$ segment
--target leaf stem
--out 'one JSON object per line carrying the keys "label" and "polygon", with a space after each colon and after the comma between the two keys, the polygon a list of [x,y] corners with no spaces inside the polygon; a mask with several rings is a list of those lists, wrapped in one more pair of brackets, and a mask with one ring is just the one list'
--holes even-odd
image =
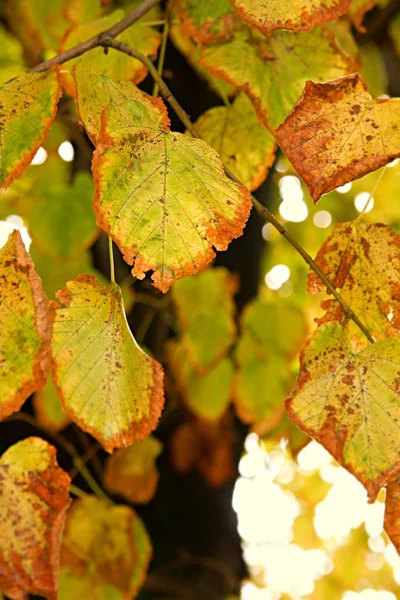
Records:
{"label": "leaf stem", "polygon": [[[308,253],[300,244],[275,217],[268,209],[264,206],[251,194],[250,195],[253,205],[259,214],[267,221],[272,224],[275,228],[292,246],[302,257],[309,266],[319,277],[340,305],[347,319],[352,319],[362,332],[371,343],[375,341],[371,334],[351,308],[337,291],[335,287]],[[168,102],[192,136],[201,139],[201,137],[192,123],[189,116],[173,95],[153,64],[148,58],[135,49],[124,43],[109,37],[105,37],[102,41],[102,45],[113,48],[141,61],[147,68],[156,83],[163,98]],[[240,180],[224,165],[225,172],[230,179],[241,185]]]}
{"label": "leaf stem", "polygon": [[70,493],[74,494],[76,496],[81,499],[85,498],[88,494],[82,490],[77,486],[73,485],[75,484],[70,484],[69,491],[70,489]]}
{"label": "leaf stem", "polygon": [[115,272],[114,261],[113,246],[113,242],[111,237],[110,235],[108,239],[109,243],[109,250],[110,270],[110,278],[112,283],[115,283]]}
{"label": "leaf stem", "polygon": [[355,223],[358,223],[367,211],[368,207],[382,180],[383,176],[385,173],[387,169],[387,165],[385,165],[381,171],[377,180],[372,190],[369,194],[367,201],[364,206],[358,217],[355,219]]}
{"label": "leaf stem", "polygon": [[57,55],[52,58],[37,65],[28,71],[34,73],[43,72],[55,65],[62,64],[85,53],[90,50],[103,45],[102,41],[104,37],[113,38],[119,35],[151,10],[157,4],[162,0],[144,0],[140,5],[126,15],[118,22],[111,27],[81,43]]}
{"label": "leaf stem", "polygon": [[[164,25],[163,30],[163,34],[161,47],[158,62],[157,71],[161,78],[162,76],[164,66],[166,51],[167,44],[168,40],[169,24],[167,20]],[[159,90],[157,82],[154,79],[154,84],[152,96],[158,96]]]}

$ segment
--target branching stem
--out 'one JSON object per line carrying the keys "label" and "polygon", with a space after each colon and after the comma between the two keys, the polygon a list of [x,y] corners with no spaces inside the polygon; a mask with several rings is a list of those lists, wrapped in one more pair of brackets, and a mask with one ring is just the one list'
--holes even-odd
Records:
{"label": "branching stem", "polygon": [[[375,341],[369,331],[339,293],[317,264],[308,253],[281,223],[276,219],[274,215],[251,194],[251,198],[253,205],[259,214],[275,228],[296,250],[302,257],[309,266],[319,277],[340,305],[346,318],[353,321],[372,344]],[[104,46],[113,48],[141,61],[147,68],[156,83],[163,98],[168,102],[189,132],[193,137],[201,139],[200,135],[192,123],[188,115],[176,99],[158,72],[151,60],[133,48],[126,44],[111,38],[105,37],[102,43]],[[225,166],[223,166],[228,177],[237,183],[242,185],[239,179]]]}

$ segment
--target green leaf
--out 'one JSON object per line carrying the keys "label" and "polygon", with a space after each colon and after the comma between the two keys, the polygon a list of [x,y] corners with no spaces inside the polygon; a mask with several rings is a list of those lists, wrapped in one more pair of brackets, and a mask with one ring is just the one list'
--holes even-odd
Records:
{"label": "green leaf", "polygon": [[25,71],[25,65],[23,55],[23,49],[19,41],[4,28],[1,25],[0,30],[0,85]]}
{"label": "green leaf", "polygon": [[385,165],[400,155],[399,137],[400,119],[400,98],[381,99],[373,100],[362,78],[356,74],[330,83],[318,84],[308,81],[301,97],[284,123],[277,129],[276,134],[279,143],[305,184],[315,202],[324,194]]}
{"label": "green leaf", "polygon": [[339,49],[331,32],[325,29],[317,28],[311,32],[296,33],[278,31],[268,39],[244,26],[241,30],[235,32],[231,39],[226,42],[203,47],[200,64],[207,68],[210,72],[243,90],[253,102],[260,120],[273,129],[283,122],[296,102],[308,80],[317,82],[330,80],[346,75],[350,68],[351,59]]}
{"label": "green leaf", "polygon": [[389,25],[389,32],[393,42],[396,51],[400,56],[400,15],[398,12],[398,14],[394,16]]}
{"label": "green leaf", "polygon": [[19,232],[15,231],[9,236],[7,244],[0,250],[0,328],[1,332],[0,343],[0,420],[18,410],[29,396],[44,385],[46,379],[49,347],[50,325],[47,300],[41,281],[23,244]]}
{"label": "green leaf", "polygon": [[[382,340],[389,336],[398,338],[400,330],[400,237],[395,231],[383,224],[366,224],[356,223],[337,223],[332,233],[322,246],[316,258],[317,264],[340,292],[341,296],[360,318],[375,339]],[[322,302],[322,308],[327,312],[317,321],[320,323],[333,322],[342,323],[346,317],[336,300],[330,299]],[[309,275],[308,291],[313,294],[319,294],[326,291],[326,287],[314,272]]]}
{"label": "green leaf", "polygon": [[196,121],[195,126],[202,138],[213,148],[217,151],[222,161],[250,191],[257,189],[265,180],[275,159],[276,142],[274,137],[269,130],[262,126],[250,101],[244,94],[240,94],[229,107],[221,106],[209,109]]}
{"label": "green leaf", "polygon": [[61,91],[57,71],[49,71],[44,73],[25,73],[19,77],[3,85],[0,90],[0,130],[1,134],[0,151],[0,187],[6,187],[11,184],[14,179],[19,178],[30,163],[37,150],[43,142],[54,120]]}
{"label": "green leaf", "polygon": [[82,598],[101,600],[129,600],[136,597],[145,577],[152,552],[149,537],[142,522],[133,509],[127,506],[107,506],[93,496],[89,496],[74,502],[69,512],[64,532],[61,554],[61,563],[59,600],[68,600]]}
{"label": "green leaf", "polygon": [[159,479],[159,474],[156,464],[156,460],[161,453],[163,448],[162,444],[158,439],[150,435],[142,441],[136,441],[128,448],[115,451],[106,461],[104,473],[104,488],[111,493],[121,496],[131,503],[147,503],[152,499],[156,491]]}
{"label": "green leaf", "polygon": [[334,19],[346,13],[350,5],[350,0],[282,0],[276,2],[269,0],[232,0],[232,4],[242,18],[257,28],[267,36],[275,29],[287,29],[297,31],[302,31],[311,29],[318,25]]}
{"label": "green leaf", "polygon": [[50,433],[56,433],[69,425],[70,420],[61,407],[60,400],[50,372],[46,383],[40,391],[35,393],[33,400],[33,405],[36,419],[40,426],[46,431]]}
{"label": "green leaf", "polygon": [[169,124],[161,101],[154,99],[150,110],[147,98],[144,102],[127,102],[106,110],[103,119],[103,126],[93,160],[96,193],[94,203],[98,224],[114,239],[129,264],[134,263],[132,274],[142,280],[148,270],[154,271],[152,279],[156,287],[165,293],[175,280],[202,270],[215,256],[212,246],[219,250],[225,250],[232,239],[241,235],[251,207],[248,190],[227,178],[217,154],[204,141],[169,131]]}
{"label": "green leaf", "polygon": [[100,286],[94,276],[81,275],[67,283],[65,288],[56,294],[60,304],[53,303],[53,332],[52,336],[53,374],[64,411],[84,430],[96,437],[107,451],[111,452],[115,447],[126,447],[136,439],[142,439],[156,427],[164,403],[163,390],[163,372],[161,366],[142,351],[134,339],[127,325],[120,288],[116,285]]}
{"label": "green leaf", "polygon": [[[98,74],[103,73],[116,80],[129,80],[139,84],[147,75],[147,68],[139,61],[111,48],[106,55],[103,48],[99,47],[89,51],[81,57],[69,61],[63,68],[63,83],[67,92],[75,97],[75,87],[72,77],[64,70],[69,69],[78,62],[84,63],[86,69],[94,68]],[[147,56],[156,54],[161,40],[160,32],[153,28],[145,25],[141,19],[118,36],[119,41],[127,44]],[[82,24],[73,29],[64,40],[61,50],[66,50],[88,39],[109,28],[124,17],[124,10],[117,10],[112,13],[97,20]]]}
{"label": "green leaf", "polygon": [[235,305],[233,299],[237,287],[235,278],[224,268],[220,268],[208,269],[194,277],[188,277],[176,283],[173,288],[172,297],[176,307],[179,324],[182,332],[181,340],[195,369],[203,373],[214,366],[226,354],[236,338],[235,311]]}
{"label": "green leaf", "polygon": [[20,599],[26,598],[28,593],[43,596],[52,600],[57,597],[59,552],[62,532],[66,511],[70,503],[68,491],[70,482],[69,476],[56,463],[56,448],[37,437],[29,437],[8,449],[0,459],[0,480],[1,484],[0,505],[0,587],[9,598]]}
{"label": "green leaf", "polygon": [[281,420],[284,410],[283,402],[293,382],[293,374],[290,368],[290,359],[294,357],[300,348],[305,336],[305,326],[304,319],[300,311],[288,305],[267,303],[259,298],[247,305],[241,320],[242,333],[236,349],[236,359],[238,367],[235,379],[234,392],[235,407],[238,415],[243,422],[256,424],[260,430],[266,431],[272,428]]}
{"label": "green leaf", "polygon": [[378,45],[371,43],[360,45],[359,49],[362,62],[362,69],[360,73],[373,97],[377,97],[388,93],[388,75],[381,51]]}
{"label": "green leaf", "polygon": [[181,395],[190,411],[199,418],[208,421],[218,421],[227,410],[231,397],[233,377],[233,366],[230,358],[224,358],[211,370],[204,374],[197,373],[191,364],[185,348],[182,344],[172,340],[167,347],[168,365],[176,380]]}
{"label": "green leaf", "polygon": [[78,172],[74,178],[72,186],[51,177],[50,164],[49,170],[40,177],[38,183],[30,195],[22,200],[23,212],[27,217],[33,240],[39,250],[52,258],[64,260],[77,257],[85,249],[91,245],[98,233],[92,208],[93,186],[92,176],[85,172]]}
{"label": "green leaf", "polygon": [[308,340],[302,350],[300,375],[295,389],[285,402],[290,418],[304,431],[323,445],[339,463],[352,473],[366,488],[371,501],[375,500],[379,491],[400,469],[399,453],[400,447],[398,424],[400,420],[399,393],[400,343],[399,339],[388,339],[370,345],[359,352],[354,349],[344,329],[336,324],[326,324],[319,328]]}

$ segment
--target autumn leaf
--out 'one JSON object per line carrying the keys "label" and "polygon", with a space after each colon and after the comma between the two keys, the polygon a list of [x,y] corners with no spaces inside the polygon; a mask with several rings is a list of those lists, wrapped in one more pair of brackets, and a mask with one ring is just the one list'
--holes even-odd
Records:
{"label": "autumn leaf", "polygon": [[198,470],[210,487],[219,488],[234,477],[236,469],[233,460],[233,436],[231,415],[227,414],[215,423],[195,419],[178,427],[172,437],[170,447],[172,464],[178,473],[185,474],[194,469]]}
{"label": "autumn leaf", "polygon": [[278,31],[267,39],[244,26],[227,42],[203,47],[200,64],[206,68],[213,74],[243,90],[253,102],[260,120],[273,130],[285,119],[300,96],[306,82],[310,79],[317,82],[332,80],[347,74],[351,67],[351,59],[339,49],[331,32],[322,28],[317,28],[311,32],[302,32]]}
{"label": "autumn leaf", "polygon": [[144,525],[133,509],[127,506],[107,506],[92,495],[74,502],[68,514],[61,551],[61,563],[59,600],[70,600],[74,598],[129,600],[136,597],[145,577],[152,552],[150,541]]}
{"label": "autumn leaf", "polygon": [[311,29],[318,25],[337,18],[347,12],[350,5],[350,0],[292,0],[276,2],[269,0],[231,0],[234,7],[242,18],[257,28],[267,36],[275,29],[285,29],[297,31],[303,31]]}
{"label": "autumn leaf", "polygon": [[[332,233],[319,250],[316,260],[317,264],[340,292],[342,297],[359,317],[371,334],[377,339],[382,340],[389,336],[399,337],[400,327],[400,236],[393,230],[384,224],[367,224],[357,222],[337,224]],[[329,299],[322,302],[322,308],[326,310],[325,315],[318,320],[319,323],[334,322],[343,322],[345,315],[337,300]],[[318,294],[326,291],[325,286],[314,272],[309,275],[308,289],[309,293]]]}
{"label": "autumn leaf", "polygon": [[291,306],[264,302],[262,299],[257,299],[246,306],[241,319],[241,335],[235,353],[237,365],[234,387],[234,402],[236,411],[240,419],[245,423],[256,425],[257,429],[265,433],[281,421],[284,411],[284,400],[294,380],[289,361],[297,354],[305,335],[305,324],[301,312]]}
{"label": "autumn leaf", "polygon": [[356,28],[361,32],[365,34],[366,30],[362,23],[364,15],[378,4],[379,0],[351,0],[350,8],[348,12],[348,15]]}
{"label": "autumn leaf", "polygon": [[248,190],[227,178],[217,154],[204,141],[169,131],[169,124],[162,101],[155,99],[150,113],[149,102],[127,102],[105,110],[103,124],[92,164],[95,181],[94,207],[98,223],[116,242],[128,263],[133,265],[132,274],[142,280],[148,270],[154,271],[152,279],[156,287],[165,293],[175,280],[202,270],[215,256],[212,246],[219,250],[225,250],[232,239],[241,235],[251,207]]}
{"label": "autumn leaf", "polygon": [[94,276],[81,275],[75,280],[68,282],[65,288],[56,294],[60,304],[52,303],[53,331],[52,339],[53,365],[53,376],[58,389],[63,409],[82,429],[97,438],[107,451],[111,452],[115,447],[126,447],[136,439],[142,439],[156,427],[164,403],[163,390],[163,372],[161,366],[142,351],[134,339],[127,325],[120,288],[115,284],[100,286]]}
{"label": "autumn leaf", "polygon": [[400,479],[397,477],[388,483],[386,490],[385,515],[384,518],[384,528],[390,539],[399,553],[400,553]]}
{"label": "autumn leaf", "polygon": [[56,449],[40,438],[29,437],[8,449],[0,459],[0,480],[1,484],[0,505],[0,588],[9,597],[15,600],[23,600],[29,594],[38,594],[52,600],[57,599],[60,542],[66,511],[70,502],[68,493],[70,478],[56,463]]}
{"label": "autumn leaf", "polygon": [[40,391],[35,393],[33,400],[33,405],[36,419],[39,425],[46,431],[50,433],[56,433],[69,425],[70,420],[67,414],[62,410],[59,397],[51,375],[51,373],[49,373],[46,383]]}
{"label": "autumn leaf", "polygon": [[[95,145],[101,128],[101,116],[104,109],[110,105],[114,106],[134,99],[146,106],[148,111],[154,110],[154,103],[150,96],[141,91],[131,81],[116,80],[111,78],[105,73],[100,72],[91,64],[86,61],[79,61],[76,66],[72,68],[72,73],[76,86],[76,100],[80,117],[88,135]],[[162,118],[160,117],[160,125]]]}
{"label": "autumn leaf", "polygon": [[21,72],[25,70],[25,65],[23,55],[23,49],[21,43],[4,27],[0,25],[0,62],[1,66],[0,79],[0,85],[11,79],[21,74]]}
{"label": "autumn leaf", "polygon": [[141,504],[149,502],[153,497],[156,491],[159,479],[159,474],[156,464],[156,460],[161,453],[163,448],[162,443],[155,436],[150,435],[142,441],[136,441],[128,448],[115,451],[106,461],[104,475],[104,488],[112,494],[116,494],[125,498],[128,502]]}
{"label": "autumn leaf", "polygon": [[338,462],[353,474],[367,489],[370,501],[375,499],[379,491],[400,469],[399,453],[400,447],[398,430],[400,417],[399,398],[400,340],[388,339],[372,344],[358,352],[354,351],[345,330],[336,324],[327,324],[320,327],[308,340],[302,350],[300,358],[300,375],[294,390],[287,400],[286,405],[290,418],[306,433],[322,444]]}
{"label": "autumn leaf", "polygon": [[229,0],[208,0],[201,2],[197,0],[170,0],[169,5],[169,9],[175,21],[178,17],[182,24],[183,32],[197,43],[210,43],[223,41],[229,39],[232,31],[238,19],[233,11]]}
{"label": "autumn leaf", "polygon": [[310,81],[306,85],[303,94],[286,120],[276,131],[278,142],[300,176],[303,180],[315,202],[324,194],[383,166],[400,155],[400,98],[372,99],[361,76],[355,74],[330,83],[316,84]]}
{"label": "autumn leaf", "polygon": [[7,187],[16,179],[20,177],[24,171],[29,165],[36,152],[44,140],[54,120],[61,91],[58,74],[55,70],[39,74],[25,73],[3,85],[0,89],[0,125],[1,131],[0,156],[1,165],[0,170],[0,187]]}
{"label": "autumn leaf", "polygon": [[233,368],[232,361],[228,358],[221,359],[216,366],[206,373],[197,373],[191,363],[185,348],[182,343],[171,340],[167,346],[167,359],[170,370],[176,380],[179,391],[186,405],[193,414],[206,421],[218,421],[226,411],[229,405],[233,378]]}
{"label": "autumn leaf", "polygon": [[19,232],[15,231],[9,236],[7,244],[0,250],[0,327],[1,331],[0,344],[0,419],[3,419],[19,409],[29,396],[44,385],[46,379],[50,336],[50,324],[47,299],[41,281],[25,248]]}
{"label": "autumn leaf", "polygon": [[176,282],[172,290],[172,297],[176,310],[181,332],[181,342],[188,353],[190,361],[199,372],[205,372],[214,366],[228,351],[236,338],[236,327],[234,319],[236,309],[233,298],[237,288],[237,283],[235,279],[226,269],[220,267],[208,269],[194,277],[189,277]]}
{"label": "autumn leaf", "polygon": [[[70,70],[78,61],[84,64],[87,69],[93,68],[98,74],[103,73],[113,80],[128,80],[138,84],[147,76],[147,69],[141,62],[122,53],[111,50],[105,55],[103,48],[97,47],[84,54],[84,56],[70,61],[63,67]],[[156,54],[161,40],[160,33],[140,20],[119,35],[119,40],[127,44],[147,56]],[[91,22],[81,24],[71,30],[63,41],[61,50],[64,51],[86,40],[111,27],[124,17],[124,11],[119,9],[110,14]],[[73,80],[68,72],[63,72],[63,83],[66,90],[71,96],[75,96],[75,88]]]}
{"label": "autumn leaf", "polygon": [[274,137],[266,127],[262,126],[249,99],[243,94],[239,94],[230,106],[220,106],[209,109],[195,122],[195,126],[201,137],[213,148],[217,151],[222,161],[250,191],[254,191],[264,182],[275,159],[276,142]]}
{"label": "autumn leaf", "polygon": [[228,83],[212,75],[203,67],[199,63],[201,56],[201,47],[195,44],[193,40],[185,35],[182,30],[182,23],[177,19],[172,19],[169,30],[169,37],[171,41],[177,49],[185,58],[189,65],[195,70],[199,77],[206,81],[211,89],[222,99],[229,98],[235,94],[236,88]]}

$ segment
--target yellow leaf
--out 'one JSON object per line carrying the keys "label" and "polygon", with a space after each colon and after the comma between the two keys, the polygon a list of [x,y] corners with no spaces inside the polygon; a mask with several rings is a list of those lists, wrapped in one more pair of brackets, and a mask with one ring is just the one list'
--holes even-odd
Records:
{"label": "yellow leaf", "polygon": [[270,34],[275,29],[287,29],[297,31],[302,31],[311,29],[318,25],[337,18],[347,12],[350,5],[350,0],[289,0],[286,2],[283,0],[232,0],[232,4],[242,18],[259,29],[266,35]]}
{"label": "yellow leaf", "polygon": [[58,74],[55,70],[39,74],[25,73],[0,87],[0,131],[1,135],[0,148],[0,188],[9,186],[15,179],[20,177],[24,171],[30,164],[33,157],[45,138],[54,120],[61,91]]}
{"label": "yellow leaf", "polygon": [[251,204],[248,190],[227,178],[217,154],[203,141],[170,131],[162,102],[154,98],[150,113],[149,102],[128,102],[111,107],[103,113],[103,126],[93,160],[93,170],[96,190],[94,204],[98,224],[114,239],[129,264],[134,263],[132,274],[142,280],[148,270],[154,271],[152,279],[156,287],[165,293],[175,280],[202,270],[215,256],[212,246],[219,250],[225,250],[232,239],[241,235],[251,208]]}
{"label": "yellow leaf", "polygon": [[195,122],[195,126],[201,137],[217,151],[222,161],[251,192],[257,189],[264,181],[268,174],[269,168],[274,163],[276,146],[275,138],[267,128],[261,124],[257,117],[255,110],[250,101],[244,94],[240,94],[229,107],[223,106],[215,107],[208,110]]}
{"label": "yellow leaf", "polygon": [[66,511],[70,503],[68,492],[70,478],[56,463],[56,449],[40,438],[30,437],[8,448],[0,460],[0,480],[1,484],[0,505],[0,587],[7,596],[16,600],[23,600],[28,593],[40,595],[52,600],[57,599],[59,550]]}
{"label": "yellow leaf", "polygon": [[276,131],[278,142],[304,182],[315,202],[324,194],[383,166],[400,155],[400,98],[373,100],[360,76],[356,74],[329,83],[319,84],[308,81],[301,97],[287,119]]}
{"label": "yellow leaf", "polygon": [[323,445],[339,463],[352,473],[366,488],[371,501],[375,500],[380,490],[400,469],[400,442],[399,429],[400,417],[399,394],[400,340],[388,339],[370,345],[359,352],[354,351],[346,332],[338,324],[326,324],[321,327],[308,340],[302,350],[300,374],[296,387],[287,400],[286,405],[290,418],[304,431]]}
{"label": "yellow leaf", "polygon": [[[320,249],[316,259],[317,264],[340,292],[342,297],[359,317],[373,336],[377,339],[384,339],[389,336],[399,337],[400,331],[400,237],[394,230],[382,224],[344,223],[337,225]],[[318,320],[319,323],[332,322],[343,322],[345,315],[337,300],[330,299],[323,302],[322,306],[326,311],[325,315]],[[325,286],[315,273],[309,275],[308,291],[314,295],[326,291]]]}
{"label": "yellow leaf", "polygon": [[141,441],[136,441],[128,448],[115,451],[106,461],[104,475],[104,486],[110,493],[119,495],[125,498],[128,502],[140,504],[149,502],[153,497],[156,491],[159,478],[159,474],[156,464],[156,460],[162,451],[163,447],[160,441],[151,435]]}
{"label": "yellow leaf", "polygon": [[0,328],[1,332],[0,343],[0,420],[18,410],[29,396],[44,385],[46,379],[50,336],[50,323],[48,311],[48,304],[41,281],[23,244],[19,232],[15,231],[10,235],[7,243],[0,251]]}
{"label": "yellow leaf", "polygon": [[93,496],[89,496],[74,502],[68,514],[61,552],[61,563],[59,600],[94,600],[107,599],[130,600],[136,596],[144,580],[152,552],[149,537],[142,522],[133,509],[127,506],[107,506]]}
{"label": "yellow leaf", "polygon": [[68,282],[65,288],[56,294],[60,304],[53,303],[53,328],[52,343],[54,379],[59,392],[63,410],[83,429],[98,439],[107,451],[111,452],[116,447],[126,447],[136,439],[142,439],[156,427],[164,403],[163,390],[163,371],[161,366],[142,351],[134,339],[127,324],[120,289],[117,285],[100,286],[94,276],[81,275],[75,280]]}

